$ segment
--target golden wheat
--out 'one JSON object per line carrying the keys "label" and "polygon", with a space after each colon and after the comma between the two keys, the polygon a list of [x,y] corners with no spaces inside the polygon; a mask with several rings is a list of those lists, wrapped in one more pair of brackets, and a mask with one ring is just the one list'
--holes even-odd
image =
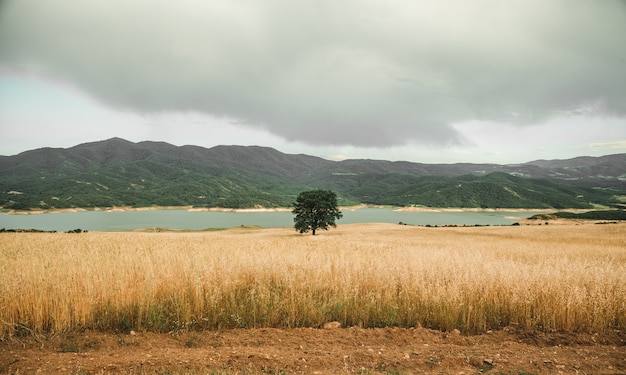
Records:
{"label": "golden wheat", "polygon": [[608,225],[459,228],[422,228],[394,225],[343,225],[315,236],[297,234],[293,229],[238,229],[216,232],[166,233],[114,233],[52,234],[6,233],[0,234],[0,338],[23,334],[56,333],[86,328],[113,331],[144,330],[165,331],[243,327],[318,327],[329,321],[338,321],[343,326],[424,326],[444,330],[459,329],[465,332],[478,332],[515,325],[525,329],[605,332],[626,327],[626,225]]}

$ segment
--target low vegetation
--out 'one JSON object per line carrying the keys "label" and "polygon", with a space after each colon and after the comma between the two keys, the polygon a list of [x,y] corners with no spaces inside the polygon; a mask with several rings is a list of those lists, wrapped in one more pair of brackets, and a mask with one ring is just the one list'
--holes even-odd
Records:
{"label": "low vegetation", "polygon": [[510,326],[539,331],[605,332],[626,327],[626,241],[624,225],[536,226],[472,228],[425,228],[375,224],[367,225],[341,225],[335,230],[319,236],[302,236],[291,229],[236,229],[214,232],[170,233],[0,233],[0,337],[78,332],[85,329],[127,333],[131,330],[163,332],[244,327],[318,327],[329,321],[338,321],[344,326],[378,327],[385,326],[411,327],[420,325],[436,329],[478,333]]}
{"label": "low vegetation", "polygon": [[528,220],[540,220],[563,219],[597,220],[611,220],[615,221],[622,220],[626,220],[626,213],[622,208],[617,210],[596,210],[578,213],[576,212],[570,212],[564,211],[547,214],[539,214],[531,216]]}

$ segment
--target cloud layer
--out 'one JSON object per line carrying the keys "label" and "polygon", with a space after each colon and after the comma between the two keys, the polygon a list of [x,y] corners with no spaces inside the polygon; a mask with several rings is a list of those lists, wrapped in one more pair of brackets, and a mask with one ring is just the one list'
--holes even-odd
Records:
{"label": "cloud layer", "polygon": [[168,111],[192,111],[231,118],[246,126],[263,128],[286,139],[320,145],[350,145],[372,147],[386,147],[414,141],[431,144],[458,144],[466,141],[454,124],[476,119],[522,126],[542,122],[553,116],[601,115],[623,117],[626,113],[626,3],[618,0],[593,1],[573,0],[530,1],[406,1],[346,0],[292,1],[284,0],[182,1],[112,0],[107,2],[10,0],[0,3],[0,67],[13,72],[28,71],[66,81],[113,107],[144,113]]}

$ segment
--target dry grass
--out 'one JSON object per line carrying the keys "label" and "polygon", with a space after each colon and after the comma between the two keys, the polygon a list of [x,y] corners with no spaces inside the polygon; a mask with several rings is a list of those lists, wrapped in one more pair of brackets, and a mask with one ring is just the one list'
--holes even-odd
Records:
{"label": "dry grass", "polygon": [[150,330],[160,332],[193,329],[215,329],[237,327],[316,327],[328,321],[339,321],[344,326],[424,326],[438,329],[477,332],[513,325],[526,329],[605,332],[626,327],[626,225],[610,225],[456,228],[423,228],[376,224],[370,225],[344,225],[316,236],[299,235],[292,229],[239,229],[217,232],[169,233],[118,233],[48,234],[4,233],[0,235],[0,337],[74,331],[85,328],[109,331]]}

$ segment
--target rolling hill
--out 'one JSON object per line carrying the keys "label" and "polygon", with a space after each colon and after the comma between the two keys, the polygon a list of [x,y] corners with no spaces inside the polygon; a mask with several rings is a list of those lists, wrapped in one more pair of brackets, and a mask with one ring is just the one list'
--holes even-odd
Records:
{"label": "rolling hill", "polygon": [[194,146],[176,146],[161,142],[131,142],[118,138],[82,144],[69,148],[45,148],[24,152],[14,156],[0,156],[0,205],[5,209],[45,209],[79,207],[142,206],[183,206],[239,208],[289,206],[300,191],[315,188],[331,189],[338,193],[342,205],[361,203],[396,205],[402,206],[518,208],[588,208],[596,206],[619,206],[622,202],[617,198],[626,194],[626,154],[547,161],[541,160],[518,165],[478,164],[429,164],[375,160],[347,160],[338,162],[301,154],[285,154],[271,148],[255,146],[220,146],[209,148]]}

